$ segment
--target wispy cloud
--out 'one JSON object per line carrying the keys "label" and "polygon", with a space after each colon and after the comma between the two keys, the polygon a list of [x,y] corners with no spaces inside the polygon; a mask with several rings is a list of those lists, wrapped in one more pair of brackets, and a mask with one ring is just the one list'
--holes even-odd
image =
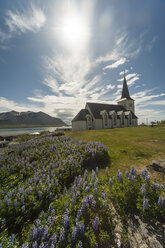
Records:
{"label": "wispy cloud", "polygon": [[130,70],[126,70],[121,72],[120,71],[119,75],[124,75],[125,72],[125,74]]}
{"label": "wispy cloud", "polygon": [[19,11],[21,10],[16,10],[14,11],[8,10],[6,14],[5,22],[8,27],[10,32],[13,33],[13,32],[24,33],[28,31],[36,32],[44,25],[46,21],[46,17],[41,9],[36,7],[33,5],[31,5],[31,6],[28,10],[26,9]]}
{"label": "wispy cloud", "polygon": [[116,68],[125,63],[126,62],[126,58],[122,58],[118,60],[117,61],[110,65],[105,66],[103,69],[103,70]]}

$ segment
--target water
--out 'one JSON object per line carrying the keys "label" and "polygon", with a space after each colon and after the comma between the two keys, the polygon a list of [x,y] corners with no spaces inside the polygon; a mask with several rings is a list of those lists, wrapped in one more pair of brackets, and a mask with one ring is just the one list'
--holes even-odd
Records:
{"label": "water", "polygon": [[50,131],[51,132],[55,131],[57,127],[34,127],[30,128],[14,128],[4,129],[0,129],[0,136],[13,136],[21,134],[28,134],[36,132],[46,131]]}

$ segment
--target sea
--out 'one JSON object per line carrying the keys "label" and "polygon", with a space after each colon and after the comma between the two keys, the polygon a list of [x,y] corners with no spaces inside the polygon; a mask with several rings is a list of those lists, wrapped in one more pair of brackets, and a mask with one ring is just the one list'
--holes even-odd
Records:
{"label": "sea", "polygon": [[31,134],[36,132],[47,131],[53,132],[54,131],[58,128],[59,129],[63,127],[32,127],[30,128],[14,128],[4,129],[0,129],[0,136],[4,137],[7,136],[13,136],[23,134]]}

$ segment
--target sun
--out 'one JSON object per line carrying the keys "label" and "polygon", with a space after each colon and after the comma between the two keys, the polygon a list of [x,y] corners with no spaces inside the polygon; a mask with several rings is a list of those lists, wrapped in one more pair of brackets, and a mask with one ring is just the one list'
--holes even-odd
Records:
{"label": "sun", "polygon": [[62,31],[64,41],[71,46],[75,47],[79,47],[84,45],[88,39],[89,35],[89,31],[85,21],[83,18],[76,15],[71,15],[66,17],[65,17],[64,21],[63,21],[61,29]]}

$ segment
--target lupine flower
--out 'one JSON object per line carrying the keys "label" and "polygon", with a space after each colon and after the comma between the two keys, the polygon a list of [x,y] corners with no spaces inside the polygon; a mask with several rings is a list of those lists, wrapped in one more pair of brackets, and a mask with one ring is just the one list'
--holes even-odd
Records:
{"label": "lupine flower", "polygon": [[136,176],[132,175],[132,183],[135,183],[135,177]]}
{"label": "lupine flower", "polygon": [[50,239],[51,243],[51,244],[56,245],[57,241],[57,238],[55,232],[51,237]]}
{"label": "lupine flower", "polygon": [[82,242],[80,240],[78,243],[78,248],[83,248]]}
{"label": "lupine flower", "polygon": [[147,176],[144,178],[147,183],[151,182],[150,181],[150,176]]}
{"label": "lupine flower", "polygon": [[91,206],[93,211],[94,211],[96,205],[96,201],[94,200],[93,199],[92,204]]}
{"label": "lupine flower", "polygon": [[25,210],[25,205],[23,205],[22,207],[22,211],[24,214]]}
{"label": "lupine flower", "polygon": [[81,209],[79,210],[77,210],[77,220],[79,223],[80,217],[82,213]]}
{"label": "lupine flower", "polygon": [[164,204],[164,199],[161,197],[159,197],[157,204],[159,207],[163,208]]}
{"label": "lupine flower", "polygon": [[141,191],[144,196],[146,195],[146,186],[147,185],[143,184],[141,186]]}
{"label": "lupine flower", "polygon": [[146,179],[144,178],[148,175],[148,171],[147,170],[143,170],[142,173],[143,178]]}
{"label": "lupine flower", "polygon": [[135,175],[136,174],[136,170],[132,165],[131,169],[130,173],[132,174],[130,175]]}
{"label": "lupine flower", "polygon": [[78,222],[77,221],[76,226],[81,238],[84,238],[85,231],[85,227],[84,223],[80,223]]}
{"label": "lupine flower", "polygon": [[60,231],[59,241],[62,242],[64,241],[65,237],[65,231],[63,227],[62,227]]}
{"label": "lupine flower", "polygon": [[63,225],[65,229],[69,227],[70,223],[70,219],[68,215],[66,214],[65,213],[62,217],[62,225]]}
{"label": "lupine flower", "polygon": [[37,241],[35,241],[34,243],[33,241],[32,248],[38,248]]}
{"label": "lupine flower", "polygon": [[96,242],[93,246],[93,248],[98,248],[98,243]]}
{"label": "lupine flower", "polygon": [[120,183],[124,182],[123,181],[122,174],[119,169],[117,175],[119,182]]}
{"label": "lupine flower", "polygon": [[[29,244],[27,243],[26,243],[22,245],[21,248],[29,248]],[[1,247],[0,246],[0,248],[1,248]]]}
{"label": "lupine flower", "polygon": [[96,231],[98,230],[99,218],[97,215],[92,223],[93,230]]}
{"label": "lupine flower", "polygon": [[146,209],[147,211],[148,207],[148,200],[144,198],[143,205],[143,209],[145,210]]}
{"label": "lupine flower", "polygon": [[74,225],[72,228],[71,242],[74,243],[76,239],[77,233],[77,229]]}
{"label": "lupine flower", "polygon": [[109,188],[111,191],[112,187],[112,180],[113,179],[109,178]]}

